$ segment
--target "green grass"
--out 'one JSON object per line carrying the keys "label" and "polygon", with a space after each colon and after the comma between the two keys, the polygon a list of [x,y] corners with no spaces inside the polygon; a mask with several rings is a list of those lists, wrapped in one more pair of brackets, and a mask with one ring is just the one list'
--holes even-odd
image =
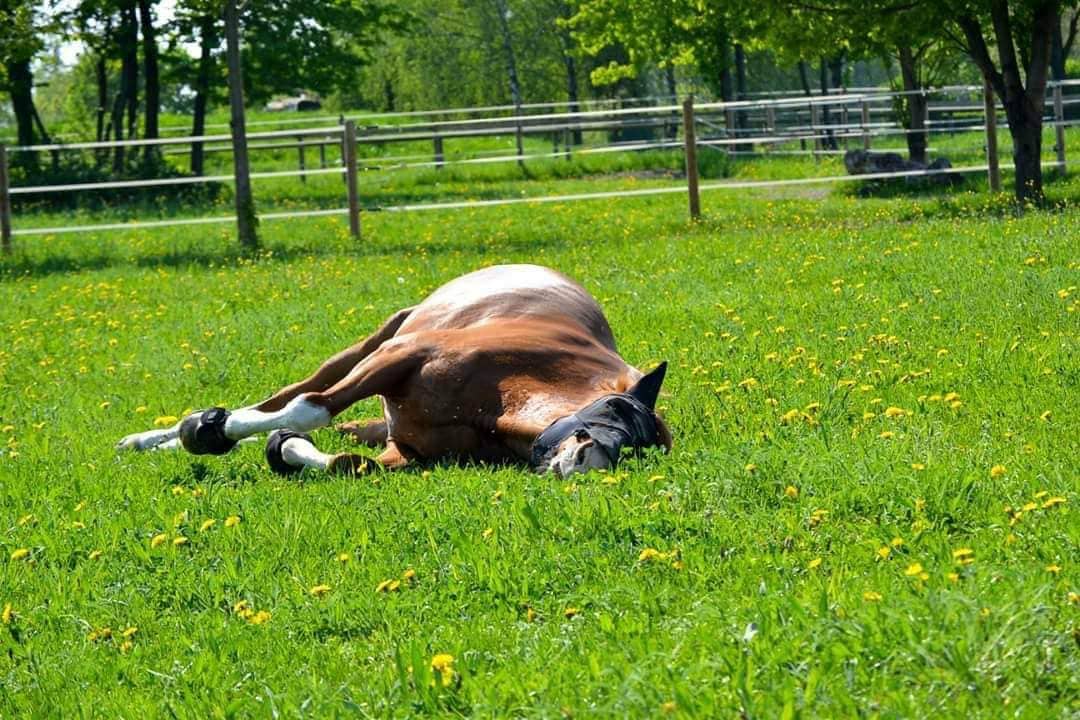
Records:
{"label": "green grass", "polygon": [[[566,204],[364,216],[364,240],[354,244],[342,219],[266,222],[259,255],[239,254],[229,225],[19,239],[0,273],[0,608],[0,716],[370,716],[443,715],[767,717],[1064,716],[1080,712],[1080,522],[1080,396],[1079,212],[1072,204],[1016,217],[1008,203],[973,193],[860,200],[841,192],[819,198],[763,192],[704,195],[705,219],[689,224],[682,195]],[[510,468],[436,466],[352,481],[309,473],[288,481],[268,471],[258,444],[209,460],[178,454],[115,455],[116,439],[197,407],[247,404],[298,378],[398,310],[463,272],[498,262],[542,262],[576,277],[602,301],[627,361],[643,368],[671,360],[662,406],[677,438],[673,453],[628,462],[615,473],[558,480]],[[493,179],[500,189],[536,194],[644,181],[607,176],[596,179]],[[479,193],[488,185],[465,175],[448,191],[423,174],[397,191],[430,198]],[[341,183],[320,189],[263,189],[264,206],[336,199]],[[441,652],[455,658],[445,687],[430,663]],[[83,221],[87,214],[17,217],[45,225]],[[375,590],[411,568],[417,575],[394,593]],[[329,430],[315,435],[324,450],[348,447]],[[262,625],[234,609],[240,601],[270,616]],[[1077,194],[1072,180],[1050,186],[1060,200]],[[188,214],[228,213],[224,206],[170,209]],[[366,401],[347,417],[374,416],[377,404]]]}

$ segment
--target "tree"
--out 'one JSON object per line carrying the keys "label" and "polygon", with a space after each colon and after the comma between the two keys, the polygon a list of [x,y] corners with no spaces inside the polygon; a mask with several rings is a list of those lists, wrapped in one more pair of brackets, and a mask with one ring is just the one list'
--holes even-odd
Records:
{"label": "tree", "polygon": [[[1059,19],[1063,4],[1058,0],[1037,0],[1020,4],[1011,10],[1006,0],[989,0],[989,2],[969,2],[957,3],[956,21],[965,49],[1004,106],[1013,146],[1014,175],[1016,200],[1042,203],[1044,196],[1041,164],[1042,122],[1051,51],[1052,36],[1060,31]],[[996,49],[997,60],[991,52],[991,42]]]}
{"label": "tree", "polygon": [[[37,4],[28,0],[0,0],[0,60],[4,73],[4,86],[10,95],[17,128],[17,144],[22,145],[33,145],[39,142],[49,143],[50,139],[38,114],[33,97],[33,60],[43,47],[42,38],[47,25],[37,10]],[[15,162],[22,165],[29,173],[38,168],[36,153],[25,152],[16,155]]]}
{"label": "tree", "polygon": [[240,10],[237,5],[237,0],[225,0],[224,20],[227,49],[228,78],[231,113],[231,126],[234,166],[235,196],[239,238],[242,245],[250,250],[257,249],[259,244],[257,232],[258,222],[250,182],[246,137],[243,73],[241,58],[239,18]]}

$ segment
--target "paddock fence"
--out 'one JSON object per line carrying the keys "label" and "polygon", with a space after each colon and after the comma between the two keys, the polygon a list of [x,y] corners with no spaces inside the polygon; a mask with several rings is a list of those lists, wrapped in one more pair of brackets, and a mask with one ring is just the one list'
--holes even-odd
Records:
{"label": "paddock fence", "polygon": [[[353,236],[359,237],[362,189],[355,178],[374,172],[529,162],[604,154],[661,150],[682,152],[686,183],[662,187],[530,197],[519,197],[367,207],[368,211],[407,212],[532,203],[570,202],[686,192],[691,218],[700,215],[700,192],[871,181],[959,174],[986,174],[991,190],[1000,190],[1000,173],[1013,167],[998,161],[997,128],[1004,125],[1003,111],[988,87],[950,86],[910,92],[869,90],[822,95],[766,97],[727,102],[656,103],[649,99],[579,105],[574,111],[560,111],[568,102],[343,116],[332,125],[333,116],[290,118],[283,123],[319,125],[247,132],[249,153],[296,151],[296,170],[251,171],[252,180],[333,175],[343,177],[348,204],[339,208],[260,213],[260,220],[347,215]],[[233,182],[232,173],[44,185],[10,185],[9,162],[18,153],[49,153],[55,162],[60,153],[97,153],[124,148],[154,148],[165,157],[196,153],[231,153],[231,134],[166,135],[162,138],[115,141],[59,142],[25,146],[0,146],[0,245],[9,252],[13,237],[122,230],[231,222],[232,215],[51,227],[21,226],[11,210],[12,196]],[[985,163],[944,168],[754,181],[699,182],[698,151],[736,156],[805,155],[817,158],[894,143],[913,133],[922,133],[927,140],[980,132]],[[1065,130],[1080,123],[1080,80],[1049,83],[1044,114],[1044,131],[1053,132],[1053,159],[1043,165],[1066,170]],[[471,139],[516,139],[516,151],[472,150],[467,157],[448,157],[447,144]],[[926,98],[920,129],[898,122],[897,103],[915,93]],[[524,150],[523,138],[548,138],[551,151]],[[404,154],[380,154],[393,145],[406,145]],[[427,154],[416,150],[426,144],[431,148]]]}

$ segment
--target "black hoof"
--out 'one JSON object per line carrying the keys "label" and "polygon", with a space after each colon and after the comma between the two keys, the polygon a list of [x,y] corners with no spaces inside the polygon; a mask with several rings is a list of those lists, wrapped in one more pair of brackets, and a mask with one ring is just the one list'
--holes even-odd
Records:
{"label": "black hoof", "polygon": [[229,412],[223,408],[217,407],[190,415],[183,420],[180,427],[179,435],[181,443],[188,452],[198,455],[208,454],[221,455],[230,451],[238,443],[225,435],[224,431]]}
{"label": "black hoof", "polygon": [[266,459],[271,469],[278,475],[287,476],[300,472],[304,466],[294,466],[285,461],[282,455],[282,447],[285,441],[294,438],[300,438],[312,443],[312,438],[307,434],[284,429],[273,431],[268,439],[265,451]]}

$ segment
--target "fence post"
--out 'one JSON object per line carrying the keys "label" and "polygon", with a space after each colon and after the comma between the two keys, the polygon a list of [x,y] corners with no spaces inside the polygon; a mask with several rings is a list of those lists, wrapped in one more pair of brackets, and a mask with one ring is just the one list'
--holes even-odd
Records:
{"label": "fence post", "polygon": [[986,138],[986,148],[989,186],[992,192],[1001,192],[1001,181],[997,147],[996,104],[993,89],[988,79],[984,79],[984,119]]}
{"label": "fence post", "polygon": [[736,128],[736,120],[734,111],[730,109],[725,109],[724,115],[725,119],[725,140],[729,141],[725,146],[725,150],[728,154],[739,149],[736,145],[730,143],[730,140],[738,135]]}
{"label": "fence post", "polygon": [[0,247],[4,253],[11,253],[11,212],[9,192],[9,177],[6,145],[0,143]]}
{"label": "fence post", "polygon": [[841,131],[844,149],[847,150],[849,146],[849,136],[850,134],[848,126],[849,118],[848,112],[849,112],[847,103],[845,102],[841,107]]}
{"label": "fence post", "polygon": [[297,144],[298,152],[298,168],[301,173],[300,178],[301,182],[306,184],[306,171],[305,149],[302,136],[297,137],[298,146]]}
{"label": "fence post", "polygon": [[355,122],[351,120],[345,122],[344,135],[345,163],[346,167],[346,180],[348,197],[350,232],[353,237],[359,239],[361,230],[360,225],[360,213],[357,182],[357,162],[356,129]]}
{"label": "fence post", "polygon": [[819,107],[815,102],[810,105],[810,115],[811,133],[813,137],[813,156],[816,162],[818,158],[818,151],[820,151],[822,146],[821,140],[818,134],[818,129]]}
{"label": "fence post", "polygon": [[1060,174],[1064,174],[1066,170],[1066,157],[1065,134],[1063,103],[1063,90],[1061,84],[1056,84],[1053,89],[1053,98],[1055,129],[1057,162]]}
{"label": "fence post", "polygon": [[324,169],[327,167],[326,162],[325,138],[321,140],[320,139],[318,147],[319,149],[320,169]]}
{"label": "fence post", "polygon": [[863,100],[861,104],[861,120],[863,139],[863,145],[865,150],[871,150],[870,119],[870,112],[869,103],[867,100]]}
{"label": "fence post", "polygon": [[563,136],[563,143],[565,151],[564,154],[565,161],[570,161],[572,153],[571,144],[571,132],[569,126],[565,126],[562,132]]}
{"label": "fence post", "polygon": [[698,166],[696,154],[696,140],[693,101],[693,95],[689,95],[683,102],[683,121],[685,156],[689,203],[689,210],[691,218],[697,220],[700,216],[700,202],[698,182]]}
{"label": "fence post", "polygon": [[436,169],[442,169],[445,157],[444,154],[443,139],[440,135],[436,134],[433,137],[433,144],[434,160]]}

